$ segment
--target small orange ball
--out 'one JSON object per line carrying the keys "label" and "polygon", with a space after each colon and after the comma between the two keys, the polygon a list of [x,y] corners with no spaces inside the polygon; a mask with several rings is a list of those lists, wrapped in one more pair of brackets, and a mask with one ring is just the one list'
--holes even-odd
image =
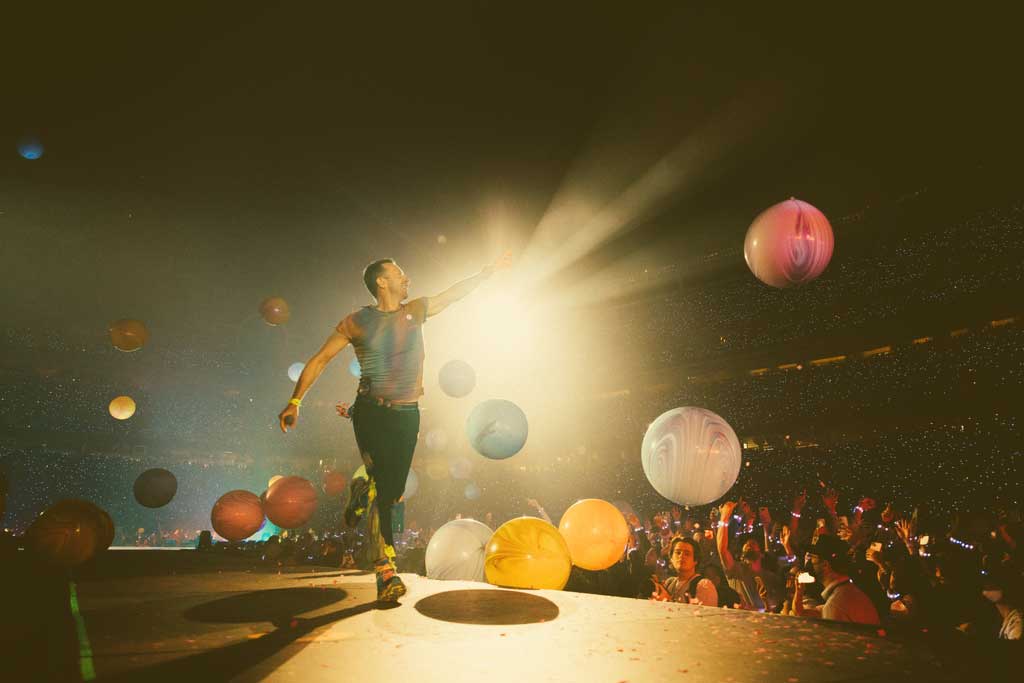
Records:
{"label": "small orange ball", "polygon": [[267,324],[274,326],[286,323],[290,317],[290,310],[286,301],[280,297],[274,296],[266,299],[261,303],[260,310],[261,315]]}
{"label": "small orange ball", "polygon": [[142,348],[148,340],[149,334],[145,325],[140,321],[132,319],[121,319],[109,325],[109,332],[113,345],[119,350],[126,352],[132,352]]}

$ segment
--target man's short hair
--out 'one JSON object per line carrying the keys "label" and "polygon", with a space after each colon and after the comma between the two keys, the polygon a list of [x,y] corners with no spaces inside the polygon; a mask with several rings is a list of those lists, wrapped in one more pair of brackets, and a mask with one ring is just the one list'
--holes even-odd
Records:
{"label": "man's short hair", "polygon": [[691,546],[695,563],[699,564],[701,560],[701,552],[700,545],[695,541],[692,538],[680,536],[676,536],[671,539],[669,549],[669,558],[674,552],[675,548],[678,543],[685,543]]}
{"label": "man's short hair", "polygon": [[363,274],[363,280],[366,287],[373,297],[377,298],[377,285],[376,280],[384,273],[384,264],[395,262],[392,258],[386,258],[372,262],[365,267]]}

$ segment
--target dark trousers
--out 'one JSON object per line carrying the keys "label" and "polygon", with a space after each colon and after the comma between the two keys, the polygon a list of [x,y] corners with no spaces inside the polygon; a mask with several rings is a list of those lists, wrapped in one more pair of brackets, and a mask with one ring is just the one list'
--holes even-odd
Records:
{"label": "dark trousers", "polygon": [[415,405],[386,407],[379,405],[372,399],[361,396],[356,399],[352,413],[352,421],[356,440],[368,474],[374,479],[376,490],[376,506],[381,536],[387,545],[393,546],[392,507],[403,494],[417,441],[420,422],[419,408]]}

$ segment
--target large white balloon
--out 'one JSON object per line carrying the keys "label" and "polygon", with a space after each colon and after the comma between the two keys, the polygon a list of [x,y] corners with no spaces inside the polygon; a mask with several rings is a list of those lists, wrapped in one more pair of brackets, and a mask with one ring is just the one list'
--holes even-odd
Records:
{"label": "large white balloon", "polygon": [[304,368],[305,364],[301,362],[297,362],[290,365],[287,372],[289,379],[293,382],[297,382],[299,379]]}
{"label": "large white balloon", "polygon": [[491,399],[477,405],[467,419],[466,428],[469,441],[477,452],[491,459],[503,459],[513,456],[521,450],[528,438],[528,423],[525,413],[513,402],[501,399]]}
{"label": "large white balloon", "polygon": [[709,410],[695,407],[682,407],[665,412],[650,425],[643,439],[641,456],[644,473],[656,491],[664,497],[680,505],[701,505],[709,503],[723,496],[735,483],[741,466],[742,454],[740,443],[734,431],[724,419]]}
{"label": "large white balloon", "polygon": [[485,581],[485,560],[487,544],[493,534],[492,530],[483,523],[470,519],[459,519],[448,522],[435,532],[426,549],[425,563],[428,578],[443,580],[452,580]]}

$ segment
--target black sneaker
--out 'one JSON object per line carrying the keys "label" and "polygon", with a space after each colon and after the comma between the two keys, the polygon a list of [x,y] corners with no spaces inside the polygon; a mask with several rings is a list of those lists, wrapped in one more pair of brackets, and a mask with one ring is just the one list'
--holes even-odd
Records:
{"label": "black sneaker", "polygon": [[350,528],[355,528],[361,519],[366,515],[369,505],[370,482],[368,478],[359,477],[352,480],[350,490],[350,498],[343,513],[343,517],[345,525]]}

